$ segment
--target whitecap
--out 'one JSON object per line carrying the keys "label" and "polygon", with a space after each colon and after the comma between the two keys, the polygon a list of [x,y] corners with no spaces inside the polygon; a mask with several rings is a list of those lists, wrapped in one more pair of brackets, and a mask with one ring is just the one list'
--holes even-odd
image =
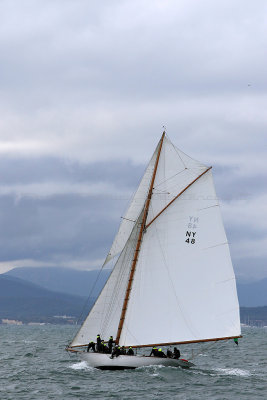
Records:
{"label": "whitecap", "polygon": [[71,366],[68,367],[75,370],[94,370],[94,368],[89,366],[86,361],[82,361],[71,365]]}
{"label": "whitecap", "polygon": [[245,376],[243,377],[249,376],[252,374],[249,371],[240,369],[238,368],[218,368],[215,370],[223,375],[243,376]]}
{"label": "whitecap", "polygon": [[156,371],[162,368],[166,368],[166,366],[162,365],[150,365],[146,366],[141,366],[135,369],[138,370],[146,370],[151,371],[149,370]]}

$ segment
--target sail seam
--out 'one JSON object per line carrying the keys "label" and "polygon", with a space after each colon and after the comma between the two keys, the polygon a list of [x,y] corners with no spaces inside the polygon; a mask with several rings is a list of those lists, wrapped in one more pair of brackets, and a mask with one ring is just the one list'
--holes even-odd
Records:
{"label": "sail seam", "polygon": [[221,246],[226,245],[228,244],[228,240],[227,242],[220,243],[209,247],[204,248],[201,250],[206,250],[217,247]]}

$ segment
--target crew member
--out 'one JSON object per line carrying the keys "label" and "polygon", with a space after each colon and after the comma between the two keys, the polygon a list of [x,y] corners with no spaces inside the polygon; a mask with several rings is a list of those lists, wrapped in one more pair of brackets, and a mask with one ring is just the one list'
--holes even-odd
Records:
{"label": "crew member", "polygon": [[94,353],[96,351],[95,348],[95,344],[92,340],[88,345],[87,350],[88,353],[90,349],[92,349]]}
{"label": "crew member", "polygon": [[99,334],[97,336],[97,342],[96,340],[97,344],[97,351],[100,352],[101,350],[101,338]]}
{"label": "crew member", "polygon": [[162,358],[166,358],[167,357],[164,352],[163,352],[161,348],[160,349],[159,347],[157,356]]}
{"label": "crew member", "polygon": [[151,351],[150,355],[149,356],[153,355],[154,356],[158,356],[158,351],[157,347],[154,346]]}
{"label": "crew member", "polygon": [[116,345],[113,349],[112,353],[110,358],[113,359],[115,355],[117,357],[121,354],[120,347],[120,346]]}
{"label": "crew member", "polygon": [[127,355],[133,356],[134,355],[134,351],[133,351],[132,347],[129,347],[128,352],[127,350]]}
{"label": "crew member", "polygon": [[111,355],[112,351],[113,343],[115,343],[114,339],[113,341],[113,336],[110,336],[108,343],[109,352]]}
{"label": "crew member", "polygon": [[106,354],[109,354],[109,350],[108,346],[104,343],[102,348],[102,352]]}
{"label": "crew member", "polygon": [[179,359],[180,357],[180,353],[179,349],[178,349],[175,347],[174,346],[173,357],[175,359]]}
{"label": "crew member", "polygon": [[105,346],[104,340],[101,340],[100,348],[99,352],[104,352],[104,344]]}
{"label": "crew member", "polygon": [[169,349],[167,349],[167,357],[169,358],[173,358],[173,352]]}

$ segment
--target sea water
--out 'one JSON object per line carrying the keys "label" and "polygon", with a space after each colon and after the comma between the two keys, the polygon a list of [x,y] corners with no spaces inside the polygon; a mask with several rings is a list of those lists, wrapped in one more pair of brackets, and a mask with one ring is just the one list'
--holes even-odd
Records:
{"label": "sea water", "polygon": [[[62,399],[66,400],[81,399],[134,399],[138,400],[149,399],[178,399],[182,400],[205,399],[219,400],[230,399],[267,399],[267,328],[243,328],[243,338],[239,340],[238,346],[231,340],[226,342],[210,343],[203,345],[198,344],[193,347],[195,368],[187,370],[170,367],[147,367],[134,370],[116,371],[102,371],[91,368],[84,362],[79,361],[76,356],[71,356],[63,349],[73,336],[77,327],[71,326],[55,326],[51,325],[39,326],[10,326],[0,325],[1,344],[0,355],[0,400],[19,400],[26,399],[35,400]],[[179,346],[183,358],[192,358],[192,346]]]}

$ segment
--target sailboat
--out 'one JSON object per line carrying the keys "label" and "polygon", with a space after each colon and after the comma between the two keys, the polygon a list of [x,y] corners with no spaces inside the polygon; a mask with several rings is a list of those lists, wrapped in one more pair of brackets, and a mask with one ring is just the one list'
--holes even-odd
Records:
{"label": "sailboat", "polygon": [[[110,250],[105,260],[104,265],[114,259],[116,263],[104,287],[80,329],[66,349],[70,352],[75,352],[92,367],[103,369],[112,369],[135,368],[150,365],[177,366],[187,368],[194,364],[184,359],[162,358],[140,354],[140,350],[156,346],[169,346],[235,339],[241,337],[240,319],[235,277],[226,236],[215,191],[211,168],[190,157],[174,146],[164,131],[148,165],[126,213],[123,218]],[[133,356],[125,355],[111,358],[109,354],[87,352],[86,347],[89,342],[94,340],[99,333],[106,340],[112,334],[117,345],[138,349],[138,354]]]}

